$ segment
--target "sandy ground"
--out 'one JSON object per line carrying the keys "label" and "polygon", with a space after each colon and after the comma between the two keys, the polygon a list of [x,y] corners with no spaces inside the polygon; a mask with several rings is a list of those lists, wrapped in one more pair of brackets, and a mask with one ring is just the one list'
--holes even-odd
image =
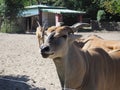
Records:
{"label": "sandy ground", "polygon": [[[56,71],[56,69],[52,60],[48,59],[43,59],[39,53],[39,49],[36,37],[35,35],[23,34],[6,34],[0,33],[0,77],[6,78],[14,80],[23,81],[28,83],[37,87],[43,87],[47,89],[45,90],[61,90],[59,80]],[[94,33],[91,32],[87,33],[78,33],[86,36],[87,36],[91,34],[96,34],[106,39],[113,40],[120,40],[120,32],[104,32]]]}

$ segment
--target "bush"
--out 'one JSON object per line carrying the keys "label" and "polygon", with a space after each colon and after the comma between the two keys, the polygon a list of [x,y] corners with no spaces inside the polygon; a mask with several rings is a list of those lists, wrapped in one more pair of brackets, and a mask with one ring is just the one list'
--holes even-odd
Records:
{"label": "bush", "polygon": [[6,20],[2,23],[1,28],[1,32],[6,33],[25,33],[24,29],[23,28],[20,24],[21,23],[19,23],[15,21],[10,21]]}
{"label": "bush", "polygon": [[106,19],[106,14],[104,10],[99,10],[97,13],[97,20],[98,22],[103,21]]}

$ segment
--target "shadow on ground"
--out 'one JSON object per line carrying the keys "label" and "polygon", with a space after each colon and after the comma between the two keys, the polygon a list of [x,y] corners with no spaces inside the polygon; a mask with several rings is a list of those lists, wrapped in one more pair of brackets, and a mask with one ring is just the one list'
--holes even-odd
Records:
{"label": "shadow on ground", "polygon": [[0,90],[47,90],[44,88],[40,88],[33,86],[35,85],[29,84],[26,82],[30,80],[29,77],[24,75],[22,76],[18,75],[20,76],[0,76]]}

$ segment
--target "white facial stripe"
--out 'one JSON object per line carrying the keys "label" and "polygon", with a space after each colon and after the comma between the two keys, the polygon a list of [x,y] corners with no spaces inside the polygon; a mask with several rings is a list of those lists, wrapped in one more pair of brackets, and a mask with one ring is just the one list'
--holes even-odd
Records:
{"label": "white facial stripe", "polygon": [[47,37],[46,40],[48,43],[55,34],[55,32],[50,33]]}

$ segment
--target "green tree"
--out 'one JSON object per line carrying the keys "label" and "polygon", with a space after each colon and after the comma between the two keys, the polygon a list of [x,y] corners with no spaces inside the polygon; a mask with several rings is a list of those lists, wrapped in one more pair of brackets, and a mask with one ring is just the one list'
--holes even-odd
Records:
{"label": "green tree", "polygon": [[0,29],[1,31],[1,27],[4,15],[5,11],[4,7],[5,9],[4,1],[2,0],[0,0]]}
{"label": "green tree", "polygon": [[70,9],[81,10],[86,10],[88,7],[88,5],[89,7],[92,1],[90,0],[58,0],[53,4],[56,6],[62,6],[66,7]]}
{"label": "green tree", "polygon": [[92,18],[92,19],[96,19],[97,13],[98,9],[99,11],[99,6],[100,0],[98,3],[98,0],[58,0],[53,4],[56,6],[63,6],[69,8],[69,9],[78,10],[86,11],[87,13],[87,15],[85,16]]}
{"label": "green tree", "polygon": [[42,4],[52,5],[56,2],[58,1],[55,0],[28,0],[25,2],[25,6],[31,5]]}
{"label": "green tree", "polygon": [[105,16],[106,14],[104,10],[99,10],[97,14],[97,21],[99,22],[105,20],[106,17]]}
{"label": "green tree", "polygon": [[119,14],[120,16],[120,0],[108,0],[110,1],[106,0],[103,2],[103,3],[102,7],[105,8],[106,11],[114,15],[117,14]]}
{"label": "green tree", "polygon": [[4,1],[2,0],[0,0],[0,17],[2,17],[5,11],[5,8],[4,10],[5,6]]}
{"label": "green tree", "polygon": [[24,9],[24,0],[5,0],[5,7],[6,5],[5,10],[5,17],[10,20],[12,20],[16,19],[16,18],[20,12],[20,11]]}
{"label": "green tree", "polygon": [[1,7],[2,5],[2,10],[1,10],[3,13],[2,12],[3,20],[1,27],[1,31],[4,32],[18,32],[19,30],[18,25],[19,27],[18,22],[18,15],[20,14],[20,10],[21,12],[24,8],[24,6],[25,0],[4,0],[4,2],[2,2],[2,3]]}

